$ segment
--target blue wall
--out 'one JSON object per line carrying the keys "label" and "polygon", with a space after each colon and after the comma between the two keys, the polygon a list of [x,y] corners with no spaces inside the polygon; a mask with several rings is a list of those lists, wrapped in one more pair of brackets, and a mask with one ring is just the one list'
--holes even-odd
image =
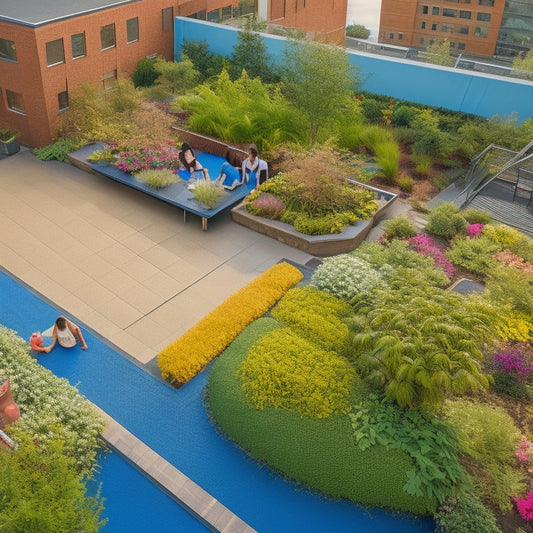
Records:
{"label": "blue wall", "polygon": [[[533,118],[533,82],[517,80],[419,63],[407,60],[377,56],[360,52],[348,51],[352,63],[360,69],[363,81],[361,88],[366,91],[422,104],[475,114],[488,118],[497,115],[504,117],[514,115],[521,122],[528,118]],[[233,27],[186,18],[176,17],[175,22],[175,59],[180,60],[182,41],[207,41],[211,52],[227,57],[232,54],[239,30]],[[285,38],[263,34],[264,41],[273,59],[279,58],[286,42]]]}

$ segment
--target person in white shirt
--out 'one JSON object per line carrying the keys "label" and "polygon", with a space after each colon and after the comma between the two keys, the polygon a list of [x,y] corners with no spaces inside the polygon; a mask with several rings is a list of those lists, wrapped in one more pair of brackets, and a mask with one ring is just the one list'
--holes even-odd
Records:
{"label": "person in white shirt", "polygon": [[80,328],[75,324],[64,317],[61,316],[56,320],[52,334],[52,345],[42,350],[48,353],[55,347],[56,343],[65,348],[70,348],[76,346],[79,342],[81,345],[81,350],[87,350],[87,345],[84,339]]}
{"label": "person in white shirt", "polygon": [[248,149],[248,157],[244,159],[240,170],[234,167],[227,162],[223,163],[219,175],[215,181],[221,184],[225,189],[232,190],[246,182],[250,182],[253,188],[261,183],[268,178],[268,167],[267,163],[259,158],[256,146],[252,144]]}

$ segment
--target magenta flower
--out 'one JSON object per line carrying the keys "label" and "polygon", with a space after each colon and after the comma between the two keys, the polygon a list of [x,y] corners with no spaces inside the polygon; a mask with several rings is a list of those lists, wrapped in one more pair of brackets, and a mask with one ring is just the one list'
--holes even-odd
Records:
{"label": "magenta flower", "polygon": [[526,381],[533,375],[533,364],[530,360],[530,356],[524,348],[520,346],[516,346],[508,350],[504,350],[495,354],[494,358],[501,373],[515,374],[520,381]]}
{"label": "magenta flower", "polygon": [[519,513],[522,518],[528,521],[533,521],[533,490],[524,498],[514,498]]}
{"label": "magenta flower", "polygon": [[427,255],[433,258],[435,265],[443,270],[449,279],[451,279],[455,271],[453,265],[448,261],[447,261],[442,252],[435,243],[432,237],[425,234],[417,234],[416,236],[409,239],[409,244],[414,250],[423,255]]}
{"label": "magenta flower", "polygon": [[484,226],[484,224],[478,223],[474,224],[470,224],[467,228],[466,230],[468,237],[473,238],[474,238],[481,234],[483,230]]}

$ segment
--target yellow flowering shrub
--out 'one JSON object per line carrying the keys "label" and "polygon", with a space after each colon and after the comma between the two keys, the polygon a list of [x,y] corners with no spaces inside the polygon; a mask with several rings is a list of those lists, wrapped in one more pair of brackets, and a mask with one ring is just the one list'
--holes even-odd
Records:
{"label": "yellow flowering shrub", "polygon": [[311,286],[301,288],[293,288],[285,295],[271,311],[272,316],[281,323],[289,327],[302,336],[316,343],[325,350],[333,350],[342,353],[349,333],[347,325],[341,319],[354,313],[351,307],[347,302],[337,297]]}
{"label": "yellow flowering shrub", "polygon": [[351,409],[350,393],[358,376],[347,359],[331,351],[324,350],[300,336],[288,327],[262,335],[249,351],[248,355],[237,371],[248,401],[256,408],[262,410],[267,406],[296,412],[303,416],[321,418],[327,417],[334,413],[348,413]]}
{"label": "yellow flowering shrub", "polygon": [[264,314],[292,287],[303,279],[303,274],[295,267],[285,262],[273,266],[247,285],[234,294],[158,354],[158,364],[162,377],[176,383],[185,383],[199,373],[206,365],[223,351],[250,323]]}
{"label": "yellow flowering shrub", "polygon": [[502,308],[502,314],[503,316],[506,309],[505,319],[495,325],[496,330],[500,338],[505,341],[530,342],[533,337],[533,322],[524,313],[514,312],[507,308]]}

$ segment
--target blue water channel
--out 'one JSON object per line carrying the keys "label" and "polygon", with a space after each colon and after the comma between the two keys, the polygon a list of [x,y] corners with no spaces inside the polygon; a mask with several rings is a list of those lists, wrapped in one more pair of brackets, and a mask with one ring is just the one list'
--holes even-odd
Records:
{"label": "blue water channel", "polygon": [[[331,501],[285,480],[249,457],[218,433],[208,417],[203,404],[203,392],[208,376],[207,370],[177,390],[158,380],[107,344],[100,336],[85,328],[84,334],[89,350],[56,348],[51,353],[38,356],[40,363],[59,377],[64,377],[89,399],[260,533],[369,532],[428,533],[434,530],[434,521],[389,512],[379,509],[361,507],[345,501]],[[114,453],[104,459],[98,480],[102,482],[102,495],[107,498],[105,515],[110,519],[104,531],[115,532],[129,531],[186,532],[206,531],[204,527],[118,456]],[[47,329],[63,311],[42,299],[7,275],[0,271],[0,323],[18,332],[19,336],[28,340],[33,331]]]}

